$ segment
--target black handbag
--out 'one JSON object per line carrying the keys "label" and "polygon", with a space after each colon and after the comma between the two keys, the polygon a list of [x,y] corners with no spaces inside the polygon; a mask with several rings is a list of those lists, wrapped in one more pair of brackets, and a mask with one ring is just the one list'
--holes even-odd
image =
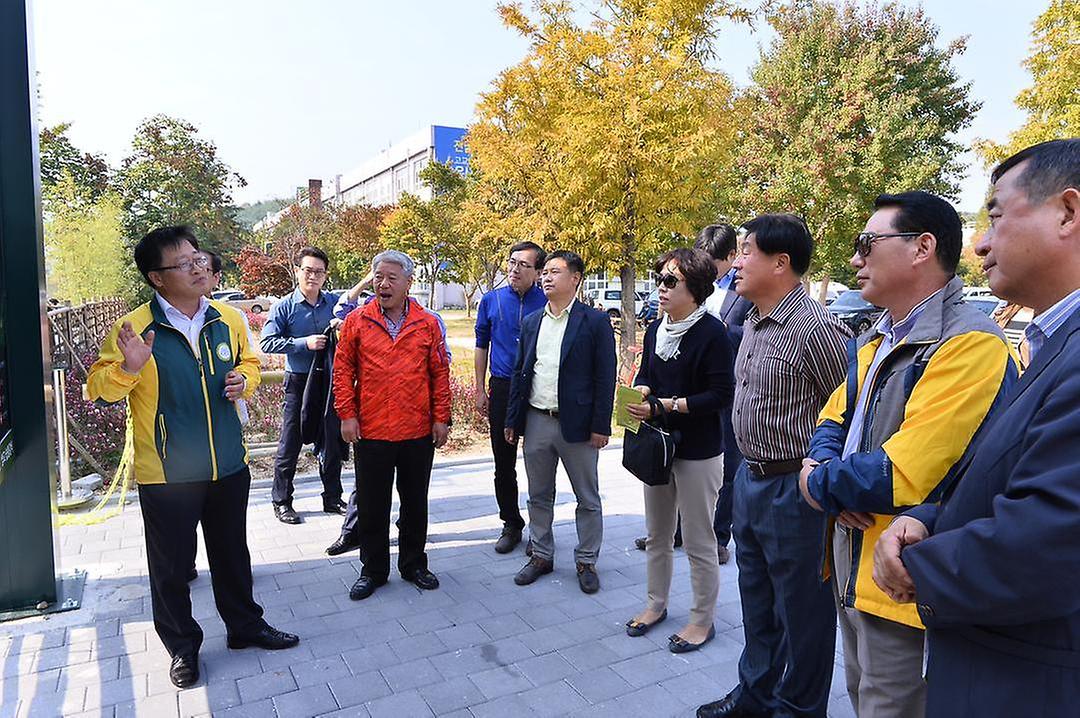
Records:
{"label": "black handbag", "polygon": [[654,408],[655,418],[642,422],[637,432],[626,431],[624,435],[622,466],[645,484],[651,486],[667,485],[670,481],[670,475],[676,447],[680,438],[679,433],[668,428],[667,412],[660,401],[650,395],[647,400]]}

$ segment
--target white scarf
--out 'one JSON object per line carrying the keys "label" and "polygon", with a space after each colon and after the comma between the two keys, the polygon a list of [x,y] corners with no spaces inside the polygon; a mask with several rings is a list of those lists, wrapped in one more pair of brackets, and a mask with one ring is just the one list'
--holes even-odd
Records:
{"label": "white scarf", "polygon": [[656,338],[655,353],[662,360],[666,361],[677,357],[682,337],[694,324],[706,314],[706,308],[702,305],[684,319],[679,321],[672,321],[669,315],[665,314],[658,328]]}

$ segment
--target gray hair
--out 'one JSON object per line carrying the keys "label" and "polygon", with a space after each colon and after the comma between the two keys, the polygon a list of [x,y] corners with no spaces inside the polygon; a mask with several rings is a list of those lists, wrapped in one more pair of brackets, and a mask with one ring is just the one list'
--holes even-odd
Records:
{"label": "gray hair", "polygon": [[394,250],[385,250],[376,255],[372,261],[372,271],[374,271],[380,263],[385,262],[394,263],[399,265],[407,276],[411,277],[414,273],[415,265],[412,259],[406,254],[400,251]]}

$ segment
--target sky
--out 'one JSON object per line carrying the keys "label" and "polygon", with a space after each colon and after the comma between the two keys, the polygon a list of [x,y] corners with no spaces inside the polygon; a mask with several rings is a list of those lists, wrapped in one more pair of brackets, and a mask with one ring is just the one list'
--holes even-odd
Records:
{"label": "sky", "polygon": [[[311,177],[325,178],[349,171],[385,147],[430,124],[465,126],[470,122],[478,95],[488,89],[499,71],[519,61],[528,50],[525,41],[501,25],[493,0],[313,0],[303,3],[290,0],[39,0],[32,4],[34,49],[41,101],[38,118],[46,125],[71,122],[70,136],[80,149],[103,154],[114,167],[129,153],[131,138],[140,121],[159,112],[186,119],[218,147],[220,157],[249,183],[233,195],[238,203],[290,196]],[[1002,140],[1024,120],[1012,100],[1031,80],[1021,63],[1028,53],[1032,21],[1048,6],[1046,0],[925,0],[921,6],[940,28],[939,44],[968,35],[967,51],[954,63],[961,77],[972,84],[972,97],[984,105],[969,128],[958,137],[965,144],[978,137]],[[749,84],[749,70],[772,37],[767,28],[725,25],[720,33],[718,65],[740,86]],[[958,209],[974,212],[983,201],[989,174],[973,156],[967,156],[968,172],[961,185]]]}

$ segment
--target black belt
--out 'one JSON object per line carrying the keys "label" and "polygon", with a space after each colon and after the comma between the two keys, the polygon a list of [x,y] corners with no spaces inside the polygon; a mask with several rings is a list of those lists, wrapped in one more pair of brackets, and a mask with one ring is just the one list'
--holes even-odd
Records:
{"label": "black belt", "polygon": [[530,406],[531,409],[545,415],[549,416],[553,418],[558,418],[559,414],[559,410],[545,409],[541,409],[534,406]]}
{"label": "black belt", "polygon": [[793,473],[800,470],[802,466],[802,459],[797,459],[778,461],[757,461],[746,458],[745,461],[750,471],[760,478],[765,478],[778,475]]}

